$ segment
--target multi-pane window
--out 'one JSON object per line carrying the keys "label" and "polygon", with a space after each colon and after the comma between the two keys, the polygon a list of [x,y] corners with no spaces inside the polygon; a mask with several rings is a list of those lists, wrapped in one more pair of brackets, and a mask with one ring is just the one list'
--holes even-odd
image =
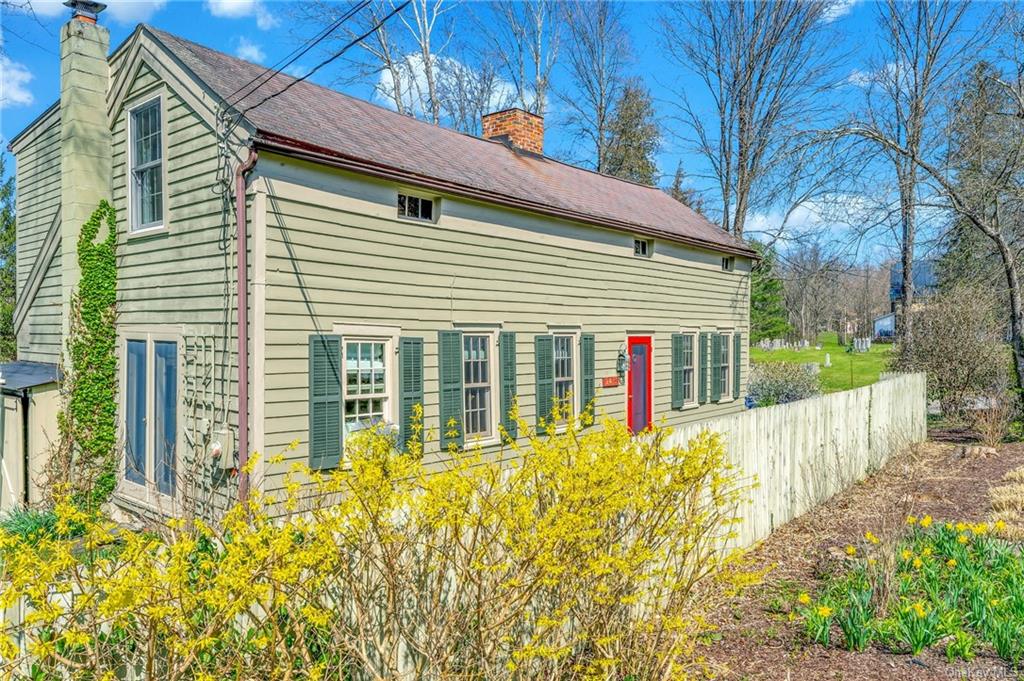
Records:
{"label": "multi-pane window", "polygon": [[389,379],[386,359],[387,342],[383,340],[346,340],[344,344],[345,372],[343,416],[345,434],[371,427],[375,424],[386,420],[389,396],[388,383]]}
{"label": "multi-pane window", "polygon": [[730,348],[731,334],[720,334],[720,346],[719,363],[720,367],[719,374],[719,388],[720,394],[724,397],[732,393],[729,389],[730,381],[729,382],[730,368]]}
{"label": "multi-pane window", "polygon": [[638,257],[649,257],[652,255],[653,247],[653,243],[651,240],[643,239],[634,239],[634,255]]}
{"label": "multi-pane window", "polygon": [[131,229],[135,231],[161,226],[163,222],[163,193],[161,104],[158,98],[131,111],[131,204],[132,218]]}
{"label": "multi-pane window", "polygon": [[124,479],[162,495],[173,496],[176,491],[178,423],[177,413],[178,395],[178,344],[174,341],[142,337],[128,339],[126,345],[125,382],[125,460]]}
{"label": "multi-pane window", "polygon": [[730,256],[723,256],[722,259],[722,264],[721,269],[724,271],[733,271],[735,263],[734,257]]}
{"label": "multi-pane window", "polygon": [[683,337],[682,360],[682,382],[683,398],[684,402],[691,402],[694,398],[695,353],[694,348],[695,343],[693,334],[688,334]]}
{"label": "multi-pane window", "polygon": [[488,436],[491,432],[491,415],[492,393],[490,364],[491,358],[491,335],[475,335],[463,334],[464,428],[466,436]]}
{"label": "multi-pane window", "polygon": [[554,349],[554,396],[561,409],[572,406],[563,403],[574,394],[574,382],[575,378],[574,363],[574,351],[575,335],[555,335],[553,343]]}
{"label": "multi-pane window", "polygon": [[430,199],[423,198],[404,194],[398,194],[398,214],[400,217],[428,221],[433,221],[434,217],[434,202]]}

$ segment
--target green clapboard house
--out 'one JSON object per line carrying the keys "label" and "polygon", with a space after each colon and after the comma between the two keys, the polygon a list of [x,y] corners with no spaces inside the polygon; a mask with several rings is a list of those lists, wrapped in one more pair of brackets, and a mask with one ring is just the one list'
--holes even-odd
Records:
{"label": "green clapboard house", "polygon": [[[197,498],[214,509],[252,488],[275,492],[296,459],[325,470],[344,464],[346,435],[380,421],[392,424],[405,442],[414,405],[423,404],[425,428],[440,435],[426,443],[426,456],[437,456],[448,441],[446,423],[456,421],[459,442],[499,448],[499,428],[515,398],[530,423],[546,416],[559,398],[626,420],[638,432],[653,422],[685,423],[743,410],[747,369],[751,249],[659,190],[580,169],[543,155],[543,118],[514,108],[486,115],[481,138],[441,128],[308,82],[300,82],[142,24],[111,53],[98,4],[81,1],[61,33],[61,98],[12,142],[18,182],[18,364],[57,365],[78,274],[74,248],[81,225],[103,197],[117,210],[121,473],[116,499],[127,511],[162,511]],[[253,451],[264,453],[249,476],[238,472]],[[27,436],[38,445],[55,430],[48,426]]]}

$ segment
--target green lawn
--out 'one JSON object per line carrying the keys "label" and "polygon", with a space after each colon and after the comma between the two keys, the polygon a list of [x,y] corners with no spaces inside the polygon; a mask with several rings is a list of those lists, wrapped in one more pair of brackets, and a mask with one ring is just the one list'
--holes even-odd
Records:
{"label": "green lawn", "polygon": [[[813,345],[805,350],[787,350],[765,351],[755,347],[751,347],[751,360],[756,363],[761,362],[780,362],[817,363],[821,365],[822,386],[826,392],[834,392],[868,385],[877,381],[881,372],[885,371],[891,349],[891,344],[873,344],[869,353],[847,353],[845,347],[838,345],[836,333],[826,333],[818,337],[823,349],[817,351]],[[832,366],[825,368],[825,353],[830,353]]]}

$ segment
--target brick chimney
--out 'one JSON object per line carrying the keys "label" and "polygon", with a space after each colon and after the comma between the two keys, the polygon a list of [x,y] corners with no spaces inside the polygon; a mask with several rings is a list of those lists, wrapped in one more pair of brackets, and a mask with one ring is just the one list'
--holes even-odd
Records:
{"label": "brick chimney", "polygon": [[542,155],[543,151],[544,124],[543,117],[518,108],[512,108],[483,115],[482,120],[483,138],[491,140],[497,140],[508,143],[515,148]]}
{"label": "brick chimney", "polygon": [[62,27],[60,48],[61,64],[60,97],[61,163],[61,239],[62,327],[65,338],[68,332],[71,295],[78,284],[80,276],[77,258],[77,243],[81,229],[103,198],[110,200],[112,172],[112,137],[107,115],[109,31],[97,23],[97,15],[106,7],[103,3],[84,0],[68,0],[64,4],[72,10],[72,18]]}

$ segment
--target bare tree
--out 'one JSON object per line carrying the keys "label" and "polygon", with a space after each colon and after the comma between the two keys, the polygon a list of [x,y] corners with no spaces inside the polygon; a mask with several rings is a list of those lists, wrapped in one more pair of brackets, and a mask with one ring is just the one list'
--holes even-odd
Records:
{"label": "bare tree", "polygon": [[481,60],[478,67],[470,66],[470,62],[467,58],[444,59],[439,64],[437,90],[444,118],[457,130],[477,135],[481,132],[482,115],[509,107],[515,102],[515,95],[500,78],[493,64],[487,60]]}
{"label": "bare tree", "polygon": [[[935,146],[933,139],[940,130],[947,87],[960,74],[967,63],[967,49],[976,41],[972,38],[964,39],[964,26],[968,4],[949,0],[888,0],[878,8],[882,40],[882,55],[867,78],[867,126],[881,133],[914,156],[929,157]],[[913,317],[910,313],[914,298],[913,271],[919,201],[919,168],[912,158],[883,147],[895,173],[899,204],[899,242],[902,272],[902,293],[897,319],[897,333],[905,344],[913,343]]]}
{"label": "bare tree", "polygon": [[784,297],[790,323],[799,337],[813,342],[820,333],[834,327],[838,317],[838,302],[840,298],[840,274],[846,267],[818,240],[809,240],[796,244],[786,252],[785,257],[780,257],[781,264],[779,268],[783,282]]}
{"label": "bare tree", "polygon": [[953,134],[945,137],[950,142],[935,159],[928,157],[885,130],[866,124],[847,126],[838,133],[857,135],[914,164],[937,202],[951,213],[963,227],[973,229],[988,239],[998,256],[1006,283],[1010,317],[1008,321],[1015,364],[1017,388],[1024,388],[1024,293],[1021,288],[1020,247],[1016,240],[1024,225],[1024,60],[1024,18],[1012,14],[1012,41],[1000,61],[1011,70],[1007,73],[988,65],[977,68],[969,79],[954,90],[962,92],[953,110]]}
{"label": "bare tree", "polygon": [[[375,0],[343,24],[341,31],[323,42],[329,52],[376,27],[375,31],[359,43],[361,49],[351,51],[343,64],[344,71],[338,79],[342,84],[367,83],[373,87],[375,95],[400,113],[419,116],[436,124],[440,123],[443,113],[440,90],[441,71],[444,63],[443,55],[455,31],[449,12],[452,6],[451,0],[412,0],[410,7],[404,10],[395,21],[381,23],[400,4],[400,0]],[[290,5],[295,25],[301,30],[312,28],[319,30],[333,22],[350,8],[329,0],[314,0]]]}
{"label": "bare tree", "polygon": [[564,50],[572,88],[558,94],[569,111],[568,124],[570,129],[593,150],[590,161],[598,172],[605,172],[615,105],[621,95],[625,80],[625,66],[630,55],[629,38],[623,22],[624,10],[622,5],[612,0],[574,1],[565,5],[564,14],[568,40]]}
{"label": "bare tree", "polygon": [[679,115],[698,151],[707,159],[720,193],[721,226],[742,237],[751,209],[775,204],[787,196],[786,212],[811,196],[804,184],[818,185],[823,177],[808,155],[814,150],[800,139],[803,128],[822,115],[828,99],[822,96],[834,83],[829,79],[835,59],[834,50],[822,49],[827,43],[829,1],[823,0],[784,0],[772,2],[702,0],[692,4],[667,4],[659,21],[663,46],[670,61],[694,74],[712,103],[711,112],[698,105],[685,89],[675,93]]}
{"label": "bare tree", "polygon": [[487,45],[486,56],[497,65],[499,74],[510,82],[515,90],[515,104],[523,109],[543,116],[547,108],[552,70],[557,60],[561,40],[560,23],[560,8],[554,0],[498,0],[491,3],[489,13],[478,22]]}

